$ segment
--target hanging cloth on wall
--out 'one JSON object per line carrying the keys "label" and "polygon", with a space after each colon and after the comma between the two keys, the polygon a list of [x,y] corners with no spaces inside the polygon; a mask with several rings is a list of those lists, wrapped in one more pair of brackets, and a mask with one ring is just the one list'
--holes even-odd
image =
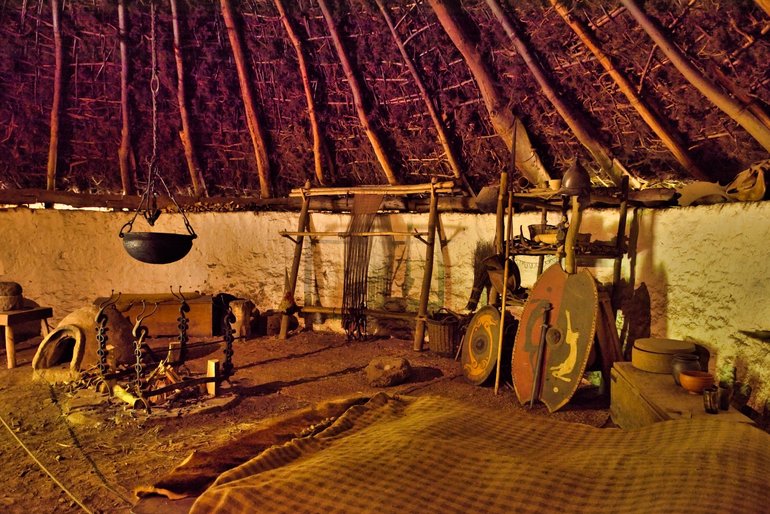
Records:
{"label": "hanging cloth on wall", "polygon": [[371,249],[371,241],[369,237],[362,235],[354,235],[371,231],[374,219],[383,199],[383,195],[375,195],[359,194],[354,196],[352,215],[345,240],[345,259],[343,293],[342,325],[349,339],[353,338],[362,339],[366,334],[366,319],[365,310],[367,305],[368,273]]}

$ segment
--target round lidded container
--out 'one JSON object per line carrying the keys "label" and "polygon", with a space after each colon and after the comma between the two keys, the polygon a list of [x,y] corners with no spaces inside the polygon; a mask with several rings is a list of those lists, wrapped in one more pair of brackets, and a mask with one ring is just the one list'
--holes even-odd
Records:
{"label": "round lidded container", "polygon": [[682,353],[694,353],[696,349],[694,344],[690,342],[678,340],[659,338],[640,338],[635,341],[632,351],[632,364],[635,368],[645,371],[655,373],[667,374],[672,372],[672,362],[674,355]]}

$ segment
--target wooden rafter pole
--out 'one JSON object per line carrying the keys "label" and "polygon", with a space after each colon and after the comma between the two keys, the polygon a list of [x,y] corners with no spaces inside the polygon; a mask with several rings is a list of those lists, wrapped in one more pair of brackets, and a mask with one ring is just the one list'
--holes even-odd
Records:
{"label": "wooden rafter pole", "polygon": [[608,54],[603,51],[598,40],[587,26],[579,19],[571,14],[567,7],[562,4],[563,0],[550,0],[551,5],[582,42],[594,55],[597,60],[617,85],[620,90],[646,123],[662,141],[684,169],[693,177],[702,180],[709,180],[708,176],[691,157],[687,149],[677,136],[667,127],[667,123],[650,108],[645,101],[638,93],[627,77],[615,66]]}
{"label": "wooden rafter pole", "polygon": [[478,49],[446,4],[448,0],[427,0],[444,30],[463,57],[473,76],[488,112],[490,121],[497,134],[504,142],[510,151],[515,143],[518,158],[515,164],[516,168],[529,180],[535,184],[543,183],[551,178],[531,143],[526,129],[520,119],[508,109],[507,102],[499,92],[496,81]]}
{"label": "wooden rafter pole", "polygon": [[643,29],[659,47],[684,77],[710,101],[741,126],[768,151],[770,151],[770,129],[743,105],[720,90],[692,64],[689,60],[673,43],[663,32],[659,27],[640,7],[634,0],[620,0],[626,9]]}
{"label": "wooden rafter pole", "polygon": [[60,7],[59,0],[51,0],[52,20],[55,56],[54,88],[52,104],[50,116],[50,135],[46,182],[46,188],[53,191],[56,187],[56,182],[58,155],[59,123],[61,104],[62,75],[63,69],[63,51],[60,22]]}
{"label": "wooden rafter pole", "polygon": [[260,193],[263,198],[270,198],[272,194],[270,182],[270,168],[267,150],[262,128],[260,124],[248,79],[247,65],[240,36],[236,25],[234,13],[230,0],[220,0],[221,9],[237,70],[247,123],[252,141],[260,186]]}
{"label": "wooden rafter pole", "polygon": [[[323,161],[323,155],[329,153],[324,151],[325,147],[325,143],[316,112],[308,70],[301,41],[298,36],[285,10],[282,0],[274,0],[274,3],[280,15],[282,23],[293,46],[297,55],[298,65],[303,85],[307,104],[307,109],[313,140],[314,170],[317,181],[319,185],[323,186],[328,184],[328,179],[324,172]],[[331,171],[332,164],[331,159],[327,159],[327,165]]]}
{"label": "wooden rafter pole", "polygon": [[182,127],[179,136],[182,143],[195,196],[208,196],[208,193],[202,171],[198,161],[191,137],[190,118],[187,106],[184,79],[184,66],[178,17],[177,0],[169,0],[172,14],[172,23],[174,51],[177,75],[177,98]]}
{"label": "wooden rafter pole", "polygon": [[[550,78],[522,37],[520,31],[504,11],[497,0],[486,0],[487,4],[511,40],[518,54],[523,60],[540,87],[543,93],[557,111],[576,137],[594,158],[601,168],[613,181],[616,185],[620,184],[622,176],[630,174],[612,154],[610,150],[600,142],[592,126],[588,124],[576,109],[561,96]],[[636,188],[642,186],[637,178],[631,177],[632,185]]]}
{"label": "wooden rafter pole", "polygon": [[320,7],[343,70],[352,93],[354,106],[363,129],[367,136],[389,184],[394,185],[399,183],[387,153],[369,118],[363,99],[362,88],[349,59],[343,42],[327,4],[325,0],[317,0]]}
{"label": "wooden rafter pole", "polygon": [[134,184],[132,179],[130,154],[131,150],[131,139],[129,109],[129,91],[128,87],[129,75],[129,70],[127,46],[127,40],[128,36],[127,29],[125,0],[118,0],[119,41],[121,66],[121,115],[122,121],[120,146],[118,151],[119,165],[123,195],[129,195],[134,193]]}
{"label": "wooden rafter pole", "polygon": [[419,90],[434,125],[440,143],[444,150],[446,157],[455,177],[459,180],[463,181],[468,189],[470,189],[461,168],[459,160],[450,144],[443,124],[431,99],[423,80],[398,33],[391,17],[385,5],[384,0],[375,0],[388,26],[394,41],[398,48],[407,67],[412,75],[413,79]]}

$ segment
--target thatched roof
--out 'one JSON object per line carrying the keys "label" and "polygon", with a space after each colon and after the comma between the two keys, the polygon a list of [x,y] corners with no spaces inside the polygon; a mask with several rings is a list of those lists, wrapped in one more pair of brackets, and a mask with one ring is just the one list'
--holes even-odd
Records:
{"label": "thatched roof", "polygon": [[[478,81],[430,4],[446,4],[493,78],[503,104],[496,107],[520,118],[547,173],[557,179],[577,156],[600,184],[612,181],[544,93],[486,1],[390,1],[385,7],[438,115],[460,169],[452,169],[420,90],[374,0],[325,0],[362,91],[362,104],[400,183],[424,183],[434,176],[442,180],[462,174],[474,189],[497,181],[502,168],[509,165],[510,152],[491,121]],[[591,51],[547,0],[499,3],[555,89],[600,143],[633,177],[650,186],[702,178],[725,183],[753,163],[768,158],[768,149],[690,84],[626,9],[616,2],[581,1],[563,2],[590,34],[687,153],[694,166],[688,170],[643,119]],[[96,194],[122,192],[119,153],[121,142],[121,60],[117,1],[71,0],[61,11],[62,85],[54,188]],[[233,51],[219,1],[177,0],[191,144],[209,195],[259,195],[260,183]],[[0,189],[46,188],[56,63],[51,3],[15,0],[0,6]],[[236,27],[244,47],[247,79],[266,149],[271,195],[283,196],[307,180],[317,182],[308,106],[295,50],[273,0],[231,0]],[[761,122],[770,102],[770,15],[766,0],[645,1],[642,7],[692,65],[728,97],[753,108]],[[316,0],[283,1],[302,48],[321,133],[329,151],[320,157],[328,185],[386,184],[388,180],[363,127],[328,24]],[[129,134],[128,174],[131,188],[142,189],[152,148],[150,0],[126,0]],[[181,126],[169,1],[157,2],[158,168],[174,189],[192,192],[191,176],[179,134]]]}

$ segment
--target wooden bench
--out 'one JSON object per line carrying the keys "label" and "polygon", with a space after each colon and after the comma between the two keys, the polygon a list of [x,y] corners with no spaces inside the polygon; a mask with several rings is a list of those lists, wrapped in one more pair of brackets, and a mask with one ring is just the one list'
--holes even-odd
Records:
{"label": "wooden bench", "polygon": [[48,307],[39,307],[25,310],[5,311],[0,311],[0,326],[5,327],[5,341],[7,357],[7,366],[9,370],[16,366],[15,351],[15,343],[14,326],[25,322],[41,320],[41,334],[44,336],[48,335],[49,329],[47,319],[53,317],[52,308]]}

